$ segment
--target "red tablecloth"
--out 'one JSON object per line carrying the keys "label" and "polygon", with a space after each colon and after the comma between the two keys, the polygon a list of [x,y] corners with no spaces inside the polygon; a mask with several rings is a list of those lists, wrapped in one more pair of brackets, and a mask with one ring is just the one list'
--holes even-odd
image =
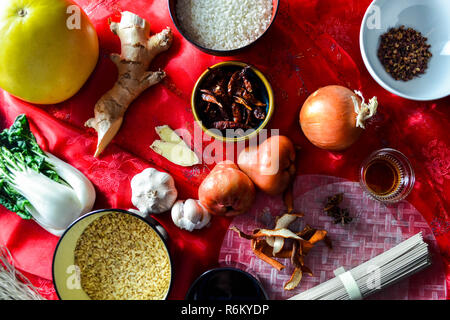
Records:
{"label": "red tablecloth", "polygon": [[[171,173],[175,178],[181,198],[196,197],[198,186],[212,166],[201,165],[191,168],[182,168],[168,162],[151,151],[149,146],[156,137],[153,126],[167,124],[174,128],[194,129],[193,116],[190,110],[190,93],[197,78],[208,66],[226,59],[240,60],[254,64],[267,75],[275,91],[276,113],[269,127],[278,129],[303,148],[298,163],[298,174],[325,174],[356,181],[358,168],[365,157],[378,148],[393,147],[405,153],[413,164],[417,177],[415,187],[408,199],[422,214],[430,225],[439,244],[447,269],[447,288],[450,288],[450,241],[449,237],[450,183],[450,98],[429,102],[413,102],[392,95],[376,84],[364,67],[359,50],[358,36],[361,20],[370,0],[312,0],[282,1],[276,22],[265,38],[249,50],[236,57],[220,58],[199,52],[178,34],[170,19],[166,0],[141,1],[131,0],[77,0],[96,26],[101,46],[101,54],[96,70],[87,83],[77,95],[65,103],[49,106],[32,106],[0,91],[0,128],[9,126],[18,114],[26,113],[41,146],[80,169],[95,185],[97,192],[96,208],[131,208],[130,180],[137,173],[149,166],[155,166]],[[148,90],[135,101],[128,111],[122,128],[113,143],[99,159],[93,158],[96,142],[96,133],[83,127],[84,122],[93,115],[93,107],[98,98],[114,84],[117,72],[107,55],[120,50],[119,39],[110,32],[107,21],[111,18],[118,20],[121,12],[126,10],[136,13],[150,21],[153,33],[169,25],[175,32],[175,40],[171,50],[156,59],[152,67],[165,69],[169,77],[162,83]],[[356,144],[344,153],[332,153],[315,148],[303,136],[298,123],[298,113],[306,97],[318,88],[330,84],[341,84],[354,89],[360,89],[366,97],[377,96],[380,104],[379,113]],[[47,298],[56,298],[51,281],[51,265],[53,252],[58,239],[44,231],[32,221],[25,221],[1,207],[0,212],[0,245],[5,245],[10,249],[18,267],[26,273]],[[193,233],[177,230],[168,214],[155,217],[167,228],[170,235],[175,267],[175,285],[170,297],[180,300],[195,277],[216,263],[222,239],[230,220],[214,217],[210,228]],[[201,143],[193,146],[198,152],[202,147]],[[203,146],[212,142],[204,141]]]}

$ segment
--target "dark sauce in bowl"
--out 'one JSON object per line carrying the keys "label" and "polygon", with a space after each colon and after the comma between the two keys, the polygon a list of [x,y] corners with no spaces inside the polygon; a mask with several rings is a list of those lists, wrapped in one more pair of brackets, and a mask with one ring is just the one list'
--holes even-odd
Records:
{"label": "dark sauce in bowl", "polygon": [[193,284],[187,293],[186,300],[205,301],[253,301],[268,300],[268,296],[260,283],[255,277],[248,273],[236,268],[227,267],[209,270],[199,277]]}

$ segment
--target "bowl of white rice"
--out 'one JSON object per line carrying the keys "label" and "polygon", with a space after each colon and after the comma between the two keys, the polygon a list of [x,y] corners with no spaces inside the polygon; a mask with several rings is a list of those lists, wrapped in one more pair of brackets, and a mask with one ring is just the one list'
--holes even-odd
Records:
{"label": "bowl of white rice", "polygon": [[279,0],[168,0],[169,11],[174,25],[183,37],[197,48],[207,53],[219,56],[229,56],[234,55],[247,48],[263,37],[267,33],[274,21],[279,7]]}

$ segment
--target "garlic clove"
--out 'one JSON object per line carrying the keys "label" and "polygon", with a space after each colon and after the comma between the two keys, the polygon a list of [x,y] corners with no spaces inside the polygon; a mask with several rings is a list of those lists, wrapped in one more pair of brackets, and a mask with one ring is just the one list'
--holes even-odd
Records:
{"label": "garlic clove", "polygon": [[203,217],[203,212],[202,208],[199,208],[197,201],[192,199],[187,199],[189,200],[186,200],[183,207],[184,211],[184,217],[196,225],[202,221]]}
{"label": "garlic clove", "polygon": [[171,215],[173,222],[181,220],[183,217],[183,211],[184,201],[180,200],[178,200],[173,206],[171,211]]}
{"label": "garlic clove", "polygon": [[211,217],[210,213],[202,206],[198,200],[189,199],[185,201],[180,200],[176,202],[172,209],[171,214],[174,224],[180,228],[191,232],[195,229],[201,229],[208,225],[210,221]]}
{"label": "garlic clove", "polygon": [[208,211],[200,202],[201,201],[196,200],[197,205],[199,208],[199,210],[203,210],[203,218],[199,224],[197,226],[198,229],[201,229],[205,227],[210,223],[211,219],[211,215]]}
{"label": "garlic clove", "polygon": [[180,200],[176,202],[172,208],[171,212],[171,216],[173,221],[175,225],[181,229],[188,230],[186,231],[192,232],[195,228],[195,224],[191,222],[188,218],[184,217],[184,211],[185,201]]}

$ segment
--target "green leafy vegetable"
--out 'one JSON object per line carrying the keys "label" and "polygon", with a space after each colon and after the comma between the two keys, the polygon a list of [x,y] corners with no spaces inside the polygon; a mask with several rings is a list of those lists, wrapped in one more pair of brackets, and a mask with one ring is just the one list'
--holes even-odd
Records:
{"label": "green leafy vegetable", "polygon": [[33,218],[39,225],[54,235],[60,236],[69,225],[81,215],[90,211],[95,201],[95,190],[92,184],[80,171],[51,154],[42,151],[31,131],[26,117],[22,115],[17,118],[12,126],[0,133],[0,203],[10,210],[15,212],[21,217],[25,219]]}
{"label": "green leafy vegetable", "polygon": [[0,134],[0,204],[4,206],[9,210],[15,212],[24,219],[28,219],[32,218],[29,208],[31,204],[17,189],[14,180],[14,171],[25,171],[30,169],[42,174],[54,181],[60,183],[68,185],[58,174],[54,169],[47,156],[38,145],[36,140],[30,129],[28,121],[25,115],[19,115],[16,119],[12,126],[8,129],[3,130]]}

